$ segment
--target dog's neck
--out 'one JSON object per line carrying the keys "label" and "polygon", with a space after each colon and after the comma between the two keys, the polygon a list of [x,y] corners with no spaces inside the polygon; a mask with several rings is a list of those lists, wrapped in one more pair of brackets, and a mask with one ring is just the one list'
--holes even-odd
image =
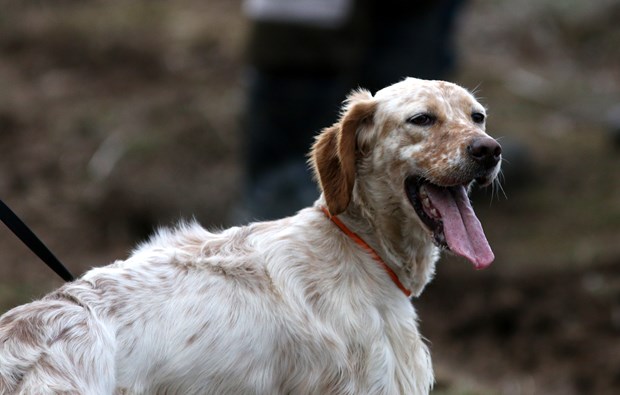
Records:
{"label": "dog's neck", "polygon": [[369,256],[377,263],[379,267],[382,267],[389,276],[397,287],[407,296],[411,296],[411,291],[404,287],[399,278],[396,274],[377,253],[374,249],[367,244],[362,238],[350,229],[336,216],[332,216],[329,211],[325,206],[321,206],[320,208],[331,221],[352,240],[363,249],[364,249]]}
{"label": "dog's neck", "polygon": [[[396,274],[401,283],[416,296],[420,294],[427,283],[432,279],[435,269],[435,263],[439,256],[439,250],[432,242],[430,238],[417,222],[389,207],[371,208],[365,205],[358,205],[352,200],[346,211],[338,215],[339,219],[350,229],[362,238],[384,261]],[[326,204],[323,196],[314,204],[318,207]]]}

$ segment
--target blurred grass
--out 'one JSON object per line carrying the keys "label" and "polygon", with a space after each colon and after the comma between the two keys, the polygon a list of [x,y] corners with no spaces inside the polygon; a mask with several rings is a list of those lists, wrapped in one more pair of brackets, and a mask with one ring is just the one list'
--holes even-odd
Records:
{"label": "blurred grass", "polygon": [[40,288],[32,284],[24,283],[9,283],[2,281],[4,282],[0,282],[0,312],[4,312],[14,306],[32,301],[38,297],[42,296]]}

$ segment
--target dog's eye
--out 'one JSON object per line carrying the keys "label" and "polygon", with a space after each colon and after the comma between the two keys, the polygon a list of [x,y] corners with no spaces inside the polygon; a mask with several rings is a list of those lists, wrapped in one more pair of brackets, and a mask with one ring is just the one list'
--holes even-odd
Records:
{"label": "dog's eye", "polygon": [[471,117],[474,123],[483,123],[485,119],[485,115],[481,113],[477,112],[473,112],[475,113],[472,113]]}
{"label": "dog's eye", "polygon": [[425,113],[421,113],[423,114],[418,114],[414,116],[407,119],[407,122],[418,126],[429,126],[435,123],[436,119],[433,115]]}

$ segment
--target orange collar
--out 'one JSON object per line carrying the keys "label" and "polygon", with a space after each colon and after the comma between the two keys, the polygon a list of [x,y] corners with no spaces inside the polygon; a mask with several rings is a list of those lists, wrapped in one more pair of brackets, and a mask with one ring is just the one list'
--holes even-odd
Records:
{"label": "orange collar", "polygon": [[398,288],[408,297],[411,295],[411,291],[405,288],[398,278],[396,274],[383,260],[376,252],[373,248],[368,245],[364,240],[351,230],[339,219],[335,216],[331,215],[328,209],[321,205],[320,207],[324,214],[350,238],[357,244],[363,248],[387,273]]}

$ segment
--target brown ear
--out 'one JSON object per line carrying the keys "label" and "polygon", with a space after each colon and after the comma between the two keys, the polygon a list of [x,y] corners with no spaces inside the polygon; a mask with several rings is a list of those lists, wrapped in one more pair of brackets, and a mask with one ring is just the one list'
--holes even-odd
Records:
{"label": "brown ear", "polygon": [[336,215],[345,211],[350,201],[355,179],[355,172],[357,140],[357,131],[366,123],[370,123],[374,114],[376,103],[369,92],[364,90],[358,90],[349,95],[344,107],[345,111],[339,122],[323,130],[316,139],[310,154],[310,159],[317,180],[325,197],[330,215]]}

